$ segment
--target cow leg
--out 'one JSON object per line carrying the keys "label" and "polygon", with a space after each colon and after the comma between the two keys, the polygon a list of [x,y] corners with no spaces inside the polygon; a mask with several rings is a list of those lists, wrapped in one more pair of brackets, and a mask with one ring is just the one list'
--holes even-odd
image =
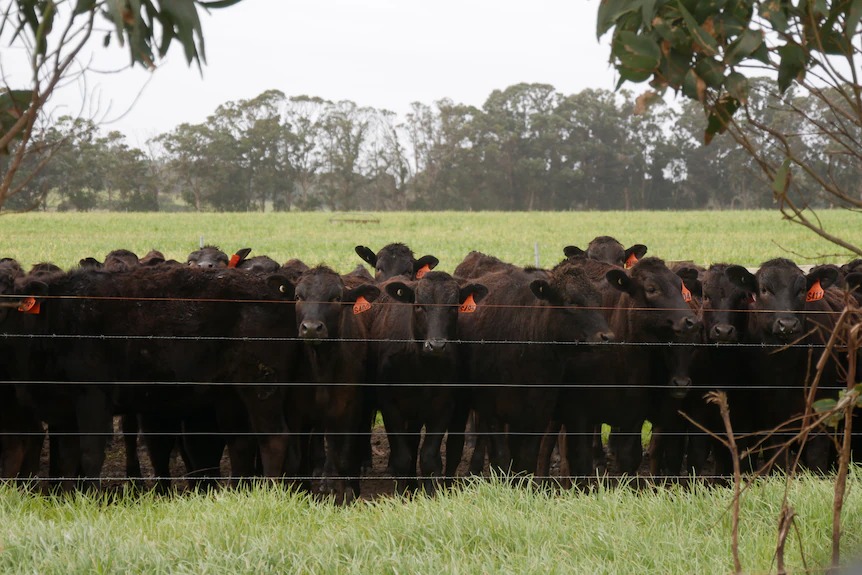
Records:
{"label": "cow leg", "polygon": [[140,421],[141,435],[144,441],[156,479],[155,484],[155,489],[158,494],[167,495],[171,489],[171,474],[170,463],[172,451],[177,442],[177,438],[181,430],[181,423],[175,418],[165,418],[152,414],[140,414]]}
{"label": "cow leg", "polygon": [[558,420],[551,420],[548,424],[542,437],[539,449],[536,466],[536,478],[544,482],[550,482],[550,474],[551,460],[554,447],[557,442],[562,425]]}
{"label": "cow leg", "polygon": [[50,474],[53,481],[59,480],[59,489],[66,493],[71,493],[76,489],[77,479],[80,474],[80,444],[76,426],[65,423],[61,424],[54,423],[50,428],[49,446],[51,459],[50,466]]}
{"label": "cow leg", "polygon": [[[445,473],[447,477],[447,482],[452,482],[455,478],[465,450],[467,446],[466,438],[468,422],[470,419],[470,410],[467,402],[457,399],[455,403],[454,410],[450,422],[446,439],[446,454]],[[470,435],[473,439],[472,443],[475,447],[475,436]]]}
{"label": "cow leg", "polygon": [[90,388],[76,401],[76,413],[80,435],[81,468],[88,488],[95,488],[101,484],[101,474],[105,456],[106,447],[113,431],[113,418],[112,409],[104,390],[100,389]]}
{"label": "cow leg", "polygon": [[512,458],[511,468],[512,472],[520,474],[535,474],[539,450],[542,437],[537,435],[535,429],[519,430],[522,432],[514,431],[510,426],[509,443]]}
{"label": "cow leg", "polygon": [[220,463],[225,449],[225,441],[222,435],[214,433],[217,429],[217,419],[214,413],[203,413],[184,418],[182,442],[187,459],[187,467],[189,487],[194,490],[201,489],[211,490],[218,487],[218,478],[220,474]]}
{"label": "cow leg", "polygon": [[327,433],[326,440],[327,463],[324,480],[322,486],[323,491],[333,496],[335,503],[340,505],[352,502],[359,494],[359,486],[358,479],[360,462],[358,452],[354,451],[357,438],[354,434],[349,433],[347,428],[340,426],[330,430],[334,433]]}
{"label": "cow leg", "polygon": [[508,435],[504,425],[499,423],[495,417],[488,425],[486,439],[489,449],[489,458],[491,467],[498,473],[506,476],[510,473],[512,466],[512,459]]}
{"label": "cow leg", "polygon": [[403,493],[415,489],[415,478],[416,472],[415,457],[409,435],[408,423],[401,415],[400,411],[388,402],[381,405],[388,441],[390,446],[389,471],[395,478],[395,489],[397,493]]}
{"label": "cow leg", "polygon": [[611,435],[611,442],[614,447],[614,451],[619,474],[636,475],[642,460],[642,449],[640,432],[642,428],[633,426],[631,427],[619,427],[620,433]]}
{"label": "cow leg", "polygon": [[[449,418],[443,417],[426,423],[420,454],[419,463],[420,472],[423,477],[422,482],[423,489],[430,494],[436,492],[441,480],[443,472],[443,464],[441,451],[444,435],[449,424]],[[446,477],[444,481],[449,482],[450,478]]]}
{"label": "cow leg", "polygon": [[143,487],[142,473],[137,450],[138,441],[139,425],[137,415],[128,413],[121,416],[121,426],[125,453],[126,469],[126,476],[131,482],[134,488],[139,489]]}

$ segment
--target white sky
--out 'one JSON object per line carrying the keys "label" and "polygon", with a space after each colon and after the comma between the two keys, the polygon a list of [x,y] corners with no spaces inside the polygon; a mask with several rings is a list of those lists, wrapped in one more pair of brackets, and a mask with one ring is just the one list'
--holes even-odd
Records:
{"label": "white sky", "polygon": [[[599,44],[594,31],[599,0],[245,0],[238,5],[202,15],[207,61],[202,73],[186,65],[180,46],[176,43],[153,74],[139,68],[108,75],[88,74],[86,88],[92,94],[86,114],[103,120],[103,129],[116,129],[126,134],[133,145],[143,145],[148,138],[167,131],[182,122],[201,123],[223,102],[252,98],[268,89],[279,89],[289,96],[305,94],[332,100],[349,99],[360,105],[392,110],[403,117],[414,100],[429,104],[446,96],[459,103],[481,106],[491,92],[519,82],[545,82],[568,94],[590,87],[613,90],[616,79],[607,62],[609,34]],[[113,70],[128,62],[126,54],[114,45],[105,51],[96,36],[92,68]],[[54,99],[54,105],[68,106],[68,112],[76,112],[81,102],[81,85],[71,85]],[[0,59],[7,82],[16,87],[9,77],[19,53],[7,49]]]}

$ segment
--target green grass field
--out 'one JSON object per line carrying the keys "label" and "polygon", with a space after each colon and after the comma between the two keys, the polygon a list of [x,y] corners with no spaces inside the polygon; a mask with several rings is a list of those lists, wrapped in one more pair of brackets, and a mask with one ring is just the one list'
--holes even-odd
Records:
{"label": "green grass field", "polygon": [[[108,502],[97,497],[45,498],[0,486],[0,573],[526,573],[659,573],[702,574],[731,572],[729,490],[721,488],[600,489],[593,493],[548,493],[479,480],[446,495],[410,500],[387,498],[338,508],[275,488],[169,498],[145,497]],[[801,264],[845,261],[851,257],[773,212],[610,212],[606,213],[402,213],[361,214],[381,220],[375,224],[331,222],[354,214],[33,214],[0,216],[3,257],[16,257],[25,267],[44,260],[69,268],[86,255],[101,259],[111,249],[127,248],[141,255],[153,248],[182,261],[203,239],[230,252],[245,246],[283,261],[296,256],[311,264],[325,262],[345,272],[360,262],[352,248],[359,243],[378,249],[388,242],[403,241],[419,255],[430,253],[441,259],[440,269],[451,271],[469,250],[480,250],[519,264],[532,264],[537,243],[541,266],[559,262],[565,244],[584,246],[596,235],[611,234],[626,244],[646,243],[651,254],[670,260],[690,260],[704,264],[726,260],[752,266],[772,257],[786,256]],[[822,572],[830,557],[832,485],[826,480],[805,476],[789,489],[800,535],[792,532],[787,548],[787,562],[793,573],[809,568]],[[760,482],[744,498],[740,541],[742,564],[747,573],[775,572],[774,553],[784,480],[778,477]],[[862,469],[851,473],[844,518],[844,557],[862,550]],[[831,233],[862,244],[858,215],[833,210],[819,214]]]}
{"label": "green grass field", "polygon": [[[583,247],[596,235],[612,235],[628,246],[637,242],[648,245],[650,254],[669,260],[689,260],[704,264],[724,261],[752,266],[774,257],[788,257],[800,264],[847,261],[851,255],[796,224],[782,220],[778,212],[592,212],[494,213],[431,212],[356,214],[315,213],[141,214],[100,213],[90,214],[38,213],[0,216],[3,257],[16,257],[25,266],[48,260],[67,268],[86,255],[101,258],[112,249],[125,248],[142,255],[154,247],[173,258],[182,260],[198,246],[201,238],[230,252],[243,247],[253,247],[252,255],[266,254],[281,262],[296,256],[309,264],[326,263],[341,271],[348,271],[360,262],[352,248],[361,243],[375,250],[390,242],[406,242],[419,256],[428,253],[438,256],[441,270],[451,271],[470,250],[478,250],[518,264],[534,264],[537,246],[540,266],[550,266],[563,259],[562,248],[568,244]],[[819,213],[827,231],[858,245],[862,244],[862,215],[836,210]],[[379,219],[379,223],[346,223],[333,220],[358,217]]]}

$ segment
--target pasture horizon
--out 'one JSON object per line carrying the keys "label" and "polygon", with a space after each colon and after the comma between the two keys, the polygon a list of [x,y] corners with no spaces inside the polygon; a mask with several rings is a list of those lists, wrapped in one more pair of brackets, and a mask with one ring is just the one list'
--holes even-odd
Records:
{"label": "pasture horizon", "polygon": [[[352,249],[359,243],[376,250],[391,242],[404,242],[419,256],[430,253],[440,259],[439,270],[451,272],[470,250],[477,250],[519,265],[537,265],[548,268],[563,259],[563,248],[569,244],[585,248],[594,236],[611,235],[627,246],[639,242],[648,245],[648,255],[671,261],[692,261],[703,266],[723,261],[752,267],[774,257],[787,257],[800,265],[845,262],[855,257],[803,227],[783,219],[776,210],[749,211],[517,212],[376,212],[202,213],[32,213],[3,215],[3,257],[15,257],[25,268],[47,260],[67,269],[88,255],[100,260],[113,249],[128,249],[141,256],[154,248],[181,262],[202,243],[216,245],[229,253],[251,246],[253,255],[268,255],[281,263],[295,257],[312,266],[322,262],[343,273],[362,263]],[[827,231],[856,245],[862,243],[858,215],[845,210],[824,210],[817,213]],[[376,220],[376,223],[356,223],[355,219]]]}

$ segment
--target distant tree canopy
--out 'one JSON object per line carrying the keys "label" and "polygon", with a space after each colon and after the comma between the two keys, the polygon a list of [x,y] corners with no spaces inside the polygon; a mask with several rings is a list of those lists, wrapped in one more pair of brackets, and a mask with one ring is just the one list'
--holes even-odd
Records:
{"label": "distant tree canopy", "polygon": [[[289,97],[272,89],[252,99],[224,103],[202,124],[184,124],[151,140],[147,153],[129,146],[118,132],[102,135],[93,123],[67,119],[55,125],[46,137],[66,140],[66,145],[39,176],[25,183],[21,194],[7,202],[7,209],[24,209],[36,205],[52,209],[263,211],[284,210],[583,210],[766,208],[775,205],[769,186],[762,181],[756,161],[730,138],[718,137],[708,146],[703,145],[703,110],[696,100],[672,107],[659,100],[648,107],[627,91],[587,90],[566,96],[545,84],[519,84],[491,93],[481,109],[444,99],[431,105],[416,102],[404,119],[390,112],[306,96]],[[795,95],[791,88],[782,101],[768,96],[766,79],[751,79],[749,110],[755,119],[792,130],[800,116],[782,113],[788,105],[803,106],[817,114],[819,99]],[[829,162],[823,139],[814,135],[804,139],[811,161]],[[857,166],[831,165],[835,181],[859,182]],[[798,186],[816,186],[801,174],[795,179]]]}

